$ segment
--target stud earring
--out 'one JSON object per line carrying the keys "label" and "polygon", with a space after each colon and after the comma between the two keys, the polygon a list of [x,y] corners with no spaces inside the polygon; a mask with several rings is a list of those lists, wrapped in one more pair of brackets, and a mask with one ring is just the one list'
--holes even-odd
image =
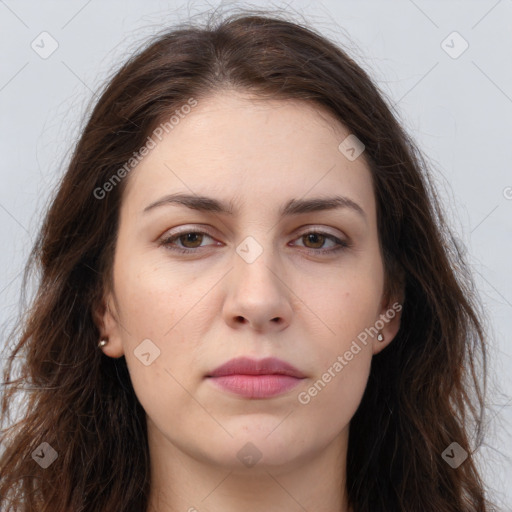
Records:
{"label": "stud earring", "polygon": [[379,332],[378,337],[377,335],[377,340],[380,342],[384,341],[384,337],[382,333]]}
{"label": "stud earring", "polygon": [[103,348],[108,342],[108,340],[104,339],[99,341],[98,346],[99,348]]}

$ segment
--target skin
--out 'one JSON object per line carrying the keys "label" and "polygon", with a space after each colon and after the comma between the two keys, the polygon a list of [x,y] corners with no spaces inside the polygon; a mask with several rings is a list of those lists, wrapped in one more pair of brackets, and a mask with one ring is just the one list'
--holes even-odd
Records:
{"label": "skin", "polygon": [[[368,379],[372,356],[389,345],[399,328],[399,313],[382,328],[383,343],[372,337],[308,404],[299,403],[298,394],[310,388],[350,347],[357,336],[387,312],[398,298],[384,296],[384,269],[378,241],[375,200],[370,172],[363,155],[350,162],[337,147],[350,132],[328,113],[303,102],[261,99],[239,91],[228,91],[204,99],[167,134],[129,176],[121,207],[119,233],[114,262],[114,289],[108,292],[100,315],[101,332],[110,342],[102,349],[108,357],[126,357],[134,389],[147,414],[152,480],[149,510],[161,512],[188,511],[348,511],[345,492],[345,465],[350,421],[360,402]],[[272,355],[291,363],[306,375],[297,387],[272,399],[247,399],[218,389],[204,376],[224,362],[241,355],[258,359]],[[335,194],[346,196],[363,208],[366,217],[347,207],[280,218],[277,211],[290,199],[324,198]],[[157,207],[144,214],[143,209],[165,195],[178,192],[190,193],[233,202],[236,214],[203,212],[175,204]],[[235,251],[238,245],[249,235],[261,246],[262,254],[250,264]],[[144,339],[150,339],[161,353],[148,367],[133,352]],[[252,468],[242,464],[236,454],[250,441],[262,456]],[[337,245],[331,238],[308,239],[304,233],[325,232],[351,244],[337,253],[320,253]],[[210,233],[196,239],[179,238],[167,247],[159,244],[161,239],[178,231]],[[189,255],[170,250],[171,246],[197,251]]]}

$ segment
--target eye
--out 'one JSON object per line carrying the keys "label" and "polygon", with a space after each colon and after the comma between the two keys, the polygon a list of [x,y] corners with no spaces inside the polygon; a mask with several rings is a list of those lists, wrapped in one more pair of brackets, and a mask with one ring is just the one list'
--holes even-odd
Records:
{"label": "eye", "polygon": [[[202,243],[207,239],[215,240],[206,232],[189,230],[185,230],[180,232],[166,236],[160,241],[159,245],[163,246],[170,250],[186,254],[197,253],[201,247],[206,247]],[[309,231],[301,235],[297,240],[303,241],[305,247],[308,251],[316,254],[321,253],[333,253],[350,247],[349,243],[338,238],[331,234],[319,231]],[[323,248],[327,241],[331,243],[330,248]],[[208,244],[212,246],[218,244]]]}
{"label": "eye", "polygon": [[[187,253],[198,252],[194,249],[201,247],[201,244],[205,237],[214,240],[207,232],[193,231],[188,231],[184,231],[165,237],[161,240],[160,244],[168,248],[168,249],[177,251],[181,253]],[[182,245],[175,246],[176,241]]]}
{"label": "eye", "polygon": [[[333,235],[319,231],[310,231],[302,234],[297,240],[302,240],[307,250],[318,253],[325,253],[329,252],[331,253],[339,251],[349,247],[349,243],[339,239]],[[322,248],[327,240],[333,244],[330,249]]]}

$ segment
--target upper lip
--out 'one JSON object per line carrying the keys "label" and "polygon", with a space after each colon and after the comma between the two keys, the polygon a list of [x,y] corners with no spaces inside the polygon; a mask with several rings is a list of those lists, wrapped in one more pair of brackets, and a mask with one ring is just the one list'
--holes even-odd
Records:
{"label": "upper lip", "polygon": [[230,360],[220,366],[207,375],[207,377],[217,377],[237,374],[254,375],[286,375],[298,378],[306,377],[297,368],[286,362],[277,358],[271,357],[257,360],[246,357],[239,357]]}

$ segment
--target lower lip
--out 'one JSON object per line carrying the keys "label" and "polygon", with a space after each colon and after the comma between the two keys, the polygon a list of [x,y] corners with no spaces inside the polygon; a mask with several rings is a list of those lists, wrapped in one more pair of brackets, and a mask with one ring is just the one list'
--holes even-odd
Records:
{"label": "lower lip", "polygon": [[290,376],[277,374],[257,375],[234,374],[225,376],[214,377],[210,377],[210,380],[223,389],[229,391],[247,398],[267,398],[276,396],[290,390],[299,384],[302,379]]}

